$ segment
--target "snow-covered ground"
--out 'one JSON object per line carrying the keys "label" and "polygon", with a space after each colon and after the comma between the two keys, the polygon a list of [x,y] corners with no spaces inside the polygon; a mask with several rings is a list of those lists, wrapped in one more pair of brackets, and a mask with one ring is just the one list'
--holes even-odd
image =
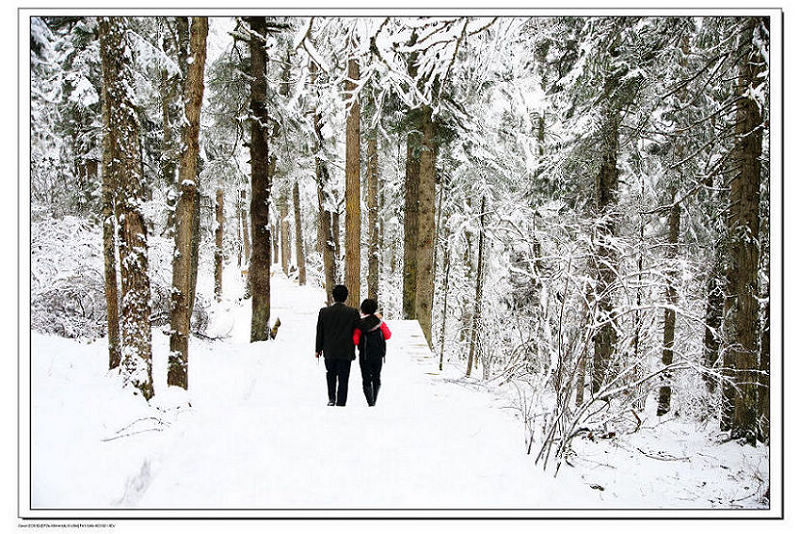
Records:
{"label": "snow-covered ground", "polygon": [[[208,333],[225,338],[214,341],[191,339],[188,393],[166,386],[167,336],[153,329],[155,396],[150,405],[120,388],[119,377],[106,371],[106,340],[87,344],[32,332],[32,447],[31,468],[32,508],[225,509],[413,509],[678,508],[764,508],[760,499],[767,487],[768,459],[765,449],[709,440],[710,433],[694,424],[671,422],[607,441],[576,440],[573,466],[563,466],[557,477],[534,464],[534,455],[526,455],[524,428],[504,391],[463,380],[461,368],[438,372],[438,361],[426,350],[417,322],[388,321],[395,335],[390,339],[377,407],[368,408],[362,394],[358,366],[353,364],[347,407],[328,407],[323,364],[313,358],[315,322],[324,294],[317,288],[299,287],[280,274],[273,275],[272,314],[283,322],[276,341],[249,344],[249,302],[224,301],[215,307]],[[226,288],[237,283],[232,273],[226,273]]]}

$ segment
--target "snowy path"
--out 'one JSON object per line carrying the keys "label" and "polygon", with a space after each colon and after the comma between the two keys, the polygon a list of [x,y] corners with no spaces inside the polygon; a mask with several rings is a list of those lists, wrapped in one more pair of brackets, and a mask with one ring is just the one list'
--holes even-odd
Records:
{"label": "snowy path", "polygon": [[282,278],[274,278],[273,316],[281,316],[282,326],[276,341],[254,344],[246,343],[246,328],[234,332],[235,344],[210,344],[208,353],[193,359],[190,369],[192,410],[173,426],[174,437],[166,451],[150,465],[148,487],[126,504],[139,507],[216,508],[366,508],[539,507],[542,488],[530,483],[534,473],[541,475],[523,451],[521,425],[509,414],[488,406],[487,397],[459,386],[436,381],[437,363],[428,350],[416,321],[389,321],[393,333],[382,377],[383,385],[376,408],[367,408],[360,385],[360,370],[353,363],[347,407],[327,407],[323,365],[313,358],[313,338],[321,291],[294,287]]}
{"label": "snowy path", "polygon": [[[272,277],[272,314],[283,321],[277,340],[251,344],[249,303],[223,302],[217,306],[210,330],[226,337],[217,341],[191,340],[189,392],[166,387],[167,336],[154,328],[154,398],[149,405],[121,389],[118,376],[106,371],[107,348],[104,339],[90,344],[33,333],[31,503],[34,509],[313,509],[516,509],[668,507],[760,507],[768,460],[763,451],[730,443],[715,445],[701,427],[688,421],[654,433],[656,418],[644,416],[648,428],[623,440],[579,441],[575,468],[563,469],[557,478],[541,470],[525,452],[523,427],[505,401],[462,377],[462,370],[447,366],[441,375],[415,321],[388,321],[393,333],[382,375],[383,383],[376,408],[366,407],[357,363],[352,366],[347,407],[327,407],[324,365],[313,358],[316,317],[325,295],[319,289],[298,287],[280,274]],[[661,451],[680,461],[661,461],[647,457],[642,451]]]}
{"label": "snowy path", "polygon": [[352,366],[347,407],[327,407],[324,364],[313,357],[316,317],[324,298],[322,290],[298,286],[277,274],[272,284],[272,317],[281,317],[282,325],[276,341],[249,344],[249,303],[221,302],[210,327],[228,336],[222,341],[191,340],[188,409],[183,391],[165,387],[168,337],[154,328],[154,382],[156,394],[150,406],[120,389],[118,377],[105,371],[106,348],[104,339],[87,345],[51,336],[34,335],[31,506],[44,509],[97,508],[179,509],[404,508],[535,508],[573,500],[576,492],[563,491],[524,454],[522,425],[490,395],[438,375],[438,360],[430,354],[416,321],[388,321],[393,331],[382,376],[383,385],[376,408],[366,407],[357,363]]}

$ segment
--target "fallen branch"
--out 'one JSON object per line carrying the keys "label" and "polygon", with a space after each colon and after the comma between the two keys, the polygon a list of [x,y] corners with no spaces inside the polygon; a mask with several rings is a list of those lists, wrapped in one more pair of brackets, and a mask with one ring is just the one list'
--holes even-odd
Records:
{"label": "fallen branch", "polygon": [[162,425],[169,424],[153,416],[148,416],[150,417],[145,417],[137,419],[125,426],[116,431],[115,434],[119,434],[133,426],[137,423],[144,421],[151,420],[155,421],[157,424]]}
{"label": "fallen branch", "polygon": [[655,454],[651,454],[638,447],[635,447],[638,451],[649,458],[662,461],[687,461],[690,459],[687,457],[676,457],[659,455]]}
{"label": "fallen branch", "polygon": [[635,411],[636,410],[630,409],[631,412],[634,416],[637,422],[636,428],[634,429],[632,433],[633,433],[637,432],[640,428],[642,424],[642,421],[638,415]]}
{"label": "fallen branch", "polygon": [[102,442],[106,442],[122,438],[129,437],[134,435],[152,431],[156,431],[160,432],[164,430],[160,428],[149,428],[151,429],[146,429],[134,432],[123,434],[108,438],[101,439]]}
{"label": "fallen branch", "polygon": [[277,335],[279,327],[281,326],[281,323],[280,318],[277,318],[276,321],[270,331],[269,335],[270,339],[275,339]]}

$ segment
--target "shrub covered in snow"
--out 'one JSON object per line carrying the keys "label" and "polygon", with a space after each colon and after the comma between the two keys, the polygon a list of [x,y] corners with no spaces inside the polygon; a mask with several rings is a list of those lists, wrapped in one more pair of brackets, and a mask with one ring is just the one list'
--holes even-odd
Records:
{"label": "shrub covered in snow", "polygon": [[[31,225],[31,326],[33,330],[69,338],[98,339],[107,333],[102,233],[101,226],[84,218],[72,216],[55,218],[35,217]],[[171,281],[171,256],[174,244],[171,239],[152,235],[149,241],[152,322],[154,326],[168,325]],[[192,332],[203,334],[208,326],[208,311],[211,305],[210,299],[198,288],[192,318]]]}
{"label": "shrub covered in snow", "polygon": [[62,218],[44,218],[31,222],[31,326],[34,330],[70,338],[85,338],[94,339],[104,335],[106,327],[106,307],[105,303],[102,246],[102,231],[98,226],[78,217],[69,216]]}

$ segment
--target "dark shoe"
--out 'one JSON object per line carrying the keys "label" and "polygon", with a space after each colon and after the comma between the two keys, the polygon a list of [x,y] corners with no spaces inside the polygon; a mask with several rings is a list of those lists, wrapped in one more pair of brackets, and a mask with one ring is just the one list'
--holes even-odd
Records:
{"label": "dark shoe", "polygon": [[332,401],[329,401],[327,404],[327,406],[333,406],[336,404]]}
{"label": "dark shoe", "polygon": [[336,404],[336,406],[343,407],[346,405],[344,404]]}
{"label": "dark shoe", "polygon": [[369,408],[370,407],[374,407],[376,405],[373,403],[368,403]]}

